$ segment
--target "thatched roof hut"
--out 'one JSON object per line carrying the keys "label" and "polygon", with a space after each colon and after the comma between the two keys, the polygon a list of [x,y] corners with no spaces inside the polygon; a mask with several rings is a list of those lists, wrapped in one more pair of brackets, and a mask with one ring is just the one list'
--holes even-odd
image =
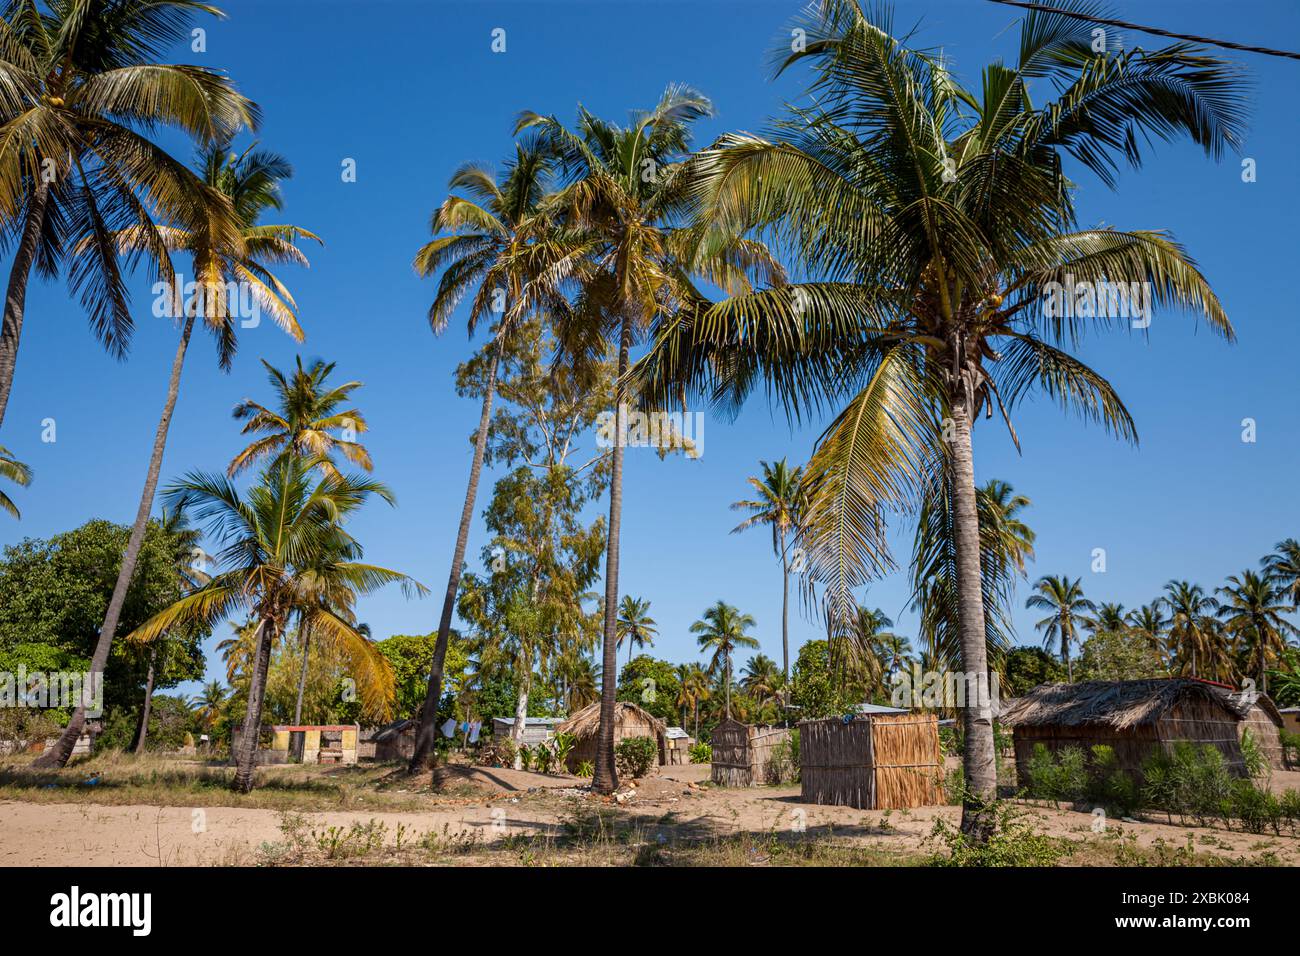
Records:
{"label": "thatched roof hut", "polygon": [[1036,744],[1043,744],[1051,753],[1070,746],[1081,748],[1089,759],[1093,745],[1106,745],[1113,749],[1121,769],[1140,775],[1141,765],[1158,748],[1168,749],[1180,740],[1219,748],[1231,773],[1245,775],[1236,712],[1216,687],[1202,681],[1185,678],[1122,681],[1090,681],[1074,684],[1039,684],[1002,712],[1001,721],[1013,727],[1018,779],[1027,780],[1028,761]]}
{"label": "thatched roof hut", "polygon": [[766,725],[750,725],[727,717],[711,733],[712,759],[711,780],[723,786],[742,787],[779,782],[770,778],[771,755],[778,745],[790,739],[790,729]]}
{"label": "thatched roof hut", "polygon": [[[665,764],[665,742],[666,724],[635,703],[619,701],[615,705],[614,740],[616,746],[621,740],[637,737],[649,737],[656,740],[660,765]],[[600,715],[600,703],[596,702],[578,711],[555,728],[556,733],[568,733],[576,736],[575,744],[566,762],[570,772],[576,772],[579,765],[585,761],[595,762]]]}
{"label": "thatched roof hut", "polygon": [[1239,729],[1242,736],[1249,730],[1253,740],[1270,766],[1275,769],[1285,769],[1280,733],[1283,726],[1283,718],[1275,703],[1266,694],[1241,690],[1235,691],[1219,685],[1219,689],[1241,721]]}
{"label": "thatched roof hut", "polygon": [[938,734],[938,717],[933,714],[905,713],[901,714],[871,714],[854,717],[804,721],[798,724],[800,739],[801,800],[812,803],[850,806],[861,809],[883,809],[938,805],[943,802],[943,761]]}

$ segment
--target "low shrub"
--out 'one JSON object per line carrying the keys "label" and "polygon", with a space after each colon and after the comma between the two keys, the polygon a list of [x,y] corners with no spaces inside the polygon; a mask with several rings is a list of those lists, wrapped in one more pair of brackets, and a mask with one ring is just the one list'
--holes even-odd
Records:
{"label": "low shrub", "polygon": [[771,753],[767,769],[767,783],[776,784],[800,781],[799,734],[797,729],[791,732],[790,736],[776,745]]}
{"label": "low shrub", "polygon": [[620,776],[637,778],[644,777],[658,762],[658,745],[656,739],[649,737],[632,737],[621,741],[615,746],[616,767]]}
{"label": "low shrub", "polygon": [[997,818],[996,830],[985,844],[969,842],[959,829],[941,819],[937,820],[927,840],[945,847],[947,852],[936,852],[927,861],[930,866],[961,867],[1034,867],[1053,866],[1074,851],[1069,840],[1049,836],[1037,830],[1012,806],[1003,804],[993,808]]}
{"label": "low shrub", "polygon": [[711,763],[712,759],[712,748],[710,743],[702,741],[691,744],[688,750],[689,759],[692,764],[700,764]]}

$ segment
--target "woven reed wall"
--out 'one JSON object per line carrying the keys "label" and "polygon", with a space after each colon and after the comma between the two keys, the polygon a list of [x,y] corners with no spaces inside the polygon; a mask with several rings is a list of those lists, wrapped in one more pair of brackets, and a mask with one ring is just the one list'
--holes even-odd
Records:
{"label": "woven reed wall", "polygon": [[715,728],[711,736],[712,756],[711,778],[714,783],[730,787],[747,787],[772,782],[769,778],[769,769],[772,753],[781,742],[790,739],[789,728],[747,725],[733,720],[724,722]]}
{"label": "woven reed wall", "polygon": [[837,718],[800,722],[801,795],[804,802],[850,806],[862,809],[884,809],[942,804],[942,757],[939,742],[937,717],[932,714],[902,714],[898,715],[876,715],[847,722]]}

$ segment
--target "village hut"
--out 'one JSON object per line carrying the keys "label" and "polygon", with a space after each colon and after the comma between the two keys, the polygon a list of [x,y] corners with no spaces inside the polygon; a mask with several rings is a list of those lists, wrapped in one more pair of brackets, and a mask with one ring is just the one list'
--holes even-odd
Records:
{"label": "village hut", "polygon": [[1121,681],[1090,681],[1073,684],[1042,684],[1030,690],[1002,713],[1001,720],[1013,727],[1016,765],[1019,780],[1027,780],[1029,759],[1038,743],[1054,753],[1066,747],[1079,747],[1090,760],[1092,746],[1105,745],[1113,749],[1119,768],[1140,777],[1142,763],[1153,753],[1182,741],[1216,747],[1223,755],[1230,772],[1240,776],[1245,774],[1238,727],[1239,716],[1218,688],[1205,682],[1186,678]]}
{"label": "village hut", "polygon": [[1282,729],[1292,734],[1296,734],[1300,735],[1300,707],[1289,707],[1278,710],[1283,721],[1283,725]]}
{"label": "village hut", "polygon": [[[572,734],[575,738],[574,744],[565,765],[574,773],[583,762],[595,763],[600,712],[600,703],[596,702],[580,710],[555,728],[556,733]],[[655,739],[658,749],[660,766],[665,763],[666,747],[665,742],[666,724],[634,703],[620,701],[615,703],[614,741],[616,746],[622,740],[638,737],[649,737]]]}
{"label": "village hut", "polygon": [[[524,746],[532,747],[549,742],[554,736],[556,727],[563,722],[563,718],[553,717],[526,717],[520,743]],[[515,717],[494,717],[492,721],[492,731],[495,739],[500,740],[510,737],[515,723]]]}
{"label": "village hut", "polygon": [[408,718],[394,721],[373,732],[371,747],[373,758],[378,761],[409,761],[414,755],[416,738],[419,728],[419,721]]}
{"label": "village hut", "polygon": [[897,714],[873,713],[799,722],[801,799],[810,803],[851,806],[860,809],[886,809],[938,805],[943,802],[943,760],[939,741],[937,715],[910,713]]}
{"label": "village hut", "polygon": [[690,756],[689,751],[696,741],[682,727],[668,727],[665,732],[665,765],[684,765],[690,763]]}
{"label": "village hut", "polygon": [[771,758],[778,745],[790,740],[790,729],[771,726],[746,724],[731,718],[725,718],[711,733],[712,759],[711,780],[717,784],[730,787],[744,787],[777,782],[771,779]]}
{"label": "village hut", "polygon": [[1283,718],[1275,703],[1266,695],[1258,692],[1241,690],[1237,691],[1221,688],[1221,692],[1240,719],[1239,731],[1242,739],[1248,730],[1254,742],[1270,767],[1277,769],[1286,769],[1280,732],[1283,726]]}

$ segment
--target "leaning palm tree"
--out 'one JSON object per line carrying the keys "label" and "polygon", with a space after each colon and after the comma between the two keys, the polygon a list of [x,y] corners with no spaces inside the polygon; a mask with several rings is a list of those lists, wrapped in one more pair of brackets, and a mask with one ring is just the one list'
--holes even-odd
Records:
{"label": "leaning palm tree", "polygon": [[1288,645],[1288,639],[1300,634],[1300,629],[1282,616],[1291,608],[1268,578],[1251,570],[1227,578],[1227,584],[1216,591],[1222,598],[1218,604],[1219,615],[1228,633],[1234,636],[1245,653],[1243,670],[1256,676],[1261,690],[1268,694],[1268,671],[1277,666]]}
{"label": "leaning palm tree", "polygon": [[1171,669],[1188,673],[1194,678],[1203,676],[1212,679],[1232,679],[1233,668],[1225,634],[1217,619],[1219,605],[1213,596],[1207,595],[1202,587],[1186,581],[1170,580],[1164,587],[1163,606],[1169,611],[1168,638],[1171,655]]}
{"label": "leaning palm tree", "polygon": [[733,510],[747,510],[751,515],[731,532],[736,533],[759,524],[771,525],[774,552],[782,561],[783,579],[782,629],[783,657],[782,668],[785,679],[789,681],[789,628],[788,623],[790,556],[786,546],[786,537],[797,527],[802,501],[802,467],[790,469],[784,457],[773,465],[761,460],[762,478],[751,476],[748,481],[757,493],[757,499],[736,501],[731,506]]}
{"label": "leaning palm tree", "polygon": [[[963,87],[941,54],[921,52],[894,38],[888,9],[867,13],[851,0],[820,0],[800,26],[803,43],[781,50],[780,68],[807,61],[814,65],[808,107],[790,109],[769,138],[733,133],[699,155],[699,220],[710,235],[775,235],[811,280],[736,297],[712,306],[681,310],[664,323],[633,381],[654,397],[687,388],[733,407],[756,387],[766,387],[791,411],[843,406],[805,468],[810,502],[800,535],[811,580],[823,582],[847,611],[853,588],[891,568],[883,512],[907,508],[937,469],[951,490],[962,669],[970,676],[987,671],[987,641],[971,428],[986,413],[1011,425],[1011,410],[1036,391],[1131,440],[1135,424],[1110,383],[1068,351],[1085,329],[1145,326],[1149,306],[1179,308],[1204,317],[1213,330],[1231,339],[1232,329],[1216,296],[1185,251],[1166,232],[1079,227],[1066,164],[1072,161],[1112,185],[1122,163],[1141,164],[1145,142],[1187,136],[1213,157],[1243,141],[1246,98],[1234,68],[1183,43],[1157,50],[1093,51],[1090,25],[1051,9],[1024,16],[1016,60],[988,65],[974,90]],[[966,708],[964,833],[982,841],[992,830],[996,784],[991,707]],[[1136,298],[1111,302],[1117,283],[1138,283]],[[1085,0],[1057,1],[1062,10],[1091,9]]]}
{"label": "leaning palm tree", "polygon": [[690,625],[690,632],[697,635],[697,642],[701,649],[712,654],[707,670],[709,675],[717,675],[723,686],[725,698],[724,712],[727,717],[731,717],[732,653],[737,648],[759,648],[759,642],[745,632],[756,625],[752,615],[740,613],[738,609],[719,600],[716,604],[705,611],[702,618]]}
{"label": "leaning palm tree", "polygon": [[[211,214],[205,228],[130,226],[114,236],[117,247],[127,250],[149,248],[157,233],[169,253],[188,253],[196,276],[193,293],[187,298],[169,295],[175,314],[183,315],[180,337],[171,367],[167,393],[157,429],[136,515],[92,658],[91,672],[100,672],[105,665],[140,552],[154,500],[190,338],[197,318],[201,317],[217,339],[221,366],[228,369],[235,345],[236,305],[231,288],[247,289],[249,302],[268,313],[277,324],[299,342],[304,337],[295,315],[296,306],[286,286],[268,270],[268,265],[288,262],[307,266],[306,258],[296,244],[300,238],[320,239],[298,226],[260,224],[258,220],[268,210],[282,208],[280,184],[293,173],[285,159],[270,152],[246,150],[240,157],[230,153],[224,140],[201,151],[198,162],[204,189],[218,200],[210,204]],[[77,709],[56,746],[40,759],[42,766],[65,766],[84,724],[84,708]],[[232,210],[236,231],[226,234],[226,209]]]}
{"label": "leaning palm tree", "polygon": [[289,376],[262,359],[276,397],[276,408],[272,409],[247,398],[234,407],[233,418],[246,421],[241,434],[260,435],[232,459],[226,472],[232,477],[266,457],[290,454],[309,459],[325,474],[339,474],[338,466],[334,459],[336,453],[355,466],[370,471],[374,467],[367,449],[352,438],[369,428],[363,415],[356,407],[340,409],[363,384],[356,380],[330,386],[326,381],[337,365],[317,359],[304,368],[301,356],[297,356],[295,369]]}
{"label": "leaning palm tree", "polygon": [[33,266],[46,278],[66,270],[70,287],[87,310],[92,329],[113,356],[124,356],[134,330],[114,233],[128,227],[139,231],[137,250],[166,281],[173,279],[165,230],[155,222],[175,223],[185,230],[211,232],[233,242],[238,226],[229,203],[214,203],[208,190],[153,139],[164,128],[176,129],[203,143],[219,141],[241,127],[257,125],[258,111],[218,69],[159,61],[180,43],[189,41],[194,14],[223,15],[214,7],[192,0],[9,0],[0,21],[0,213],[15,244],[0,328],[0,420],[2,424],[13,380],[25,310],[25,296]]}
{"label": "leaning palm tree", "polygon": [[1293,538],[1287,538],[1276,545],[1273,553],[1261,560],[1262,570],[1280,593],[1291,605],[1293,611],[1300,611],[1300,542]]}
{"label": "leaning palm tree", "polygon": [[[32,471],[30,467],[19,461],[4,447],[0,445],[0,477],[13,482],[20,486],[25,487],[30,484],[32,477]],[[16,518],[20,518],[20,513],[16,505],[4,492],[0,490],[0,510],[4,510]]]}
{"label": "leaning palm tree", "polygon": [[1059,643],[1060,655],[1067,669],[1067,681],[1073,681],[1070,647],[1079,640],[1079,629],[1085,619],[1085,612],[1095,611],[1095,604],[1084,597],[1079,578],[1072,581],[1062,576],[1043,576],[1034,585],[1036,593],[1027,598],[1026,608],[1051,611],[1049,615],[1036,623],[1035,628],[1044,634],[1044,647],[1049,648],[1054,642]]}
{"label": "leaning palm tree", "polygon": [[[246,494],[242,494],[222,475],[194,473],[167,490],[164,497],[171,507],[191,507],[196,517],[223,546],[217,557],[221,568],[204,587],[180,599],[139,626],[131,638],[151,642],[170,629],[192,623],[208,626],[242,607],[256,620],[246,716],[235,752],[234,790],[247,793],[252,787],[255,759],[273,641],[287,633],[290,617],[312,591],[308,581],[324,562],[334,562],[334,574],[358,594],[397,582],[407,591],[421,589],[404,574],[358,560],[337,560],[341,552],[359,556],[359,548],[340,523],[375,496],[393,504],[391,492],[380,483],[356,475],[328,476],[313,483],[305,462],[291,457],[274,462]],[[321,633],[358,639],[354,625],[325,606],[315,610],[312,627]],[[383,701],[362,700],[367,708],[382,709]]]}
{"label": "leaning palm tree", "polygon": [[657,630],[655,620],[649,616],[650,602],[645,600],[625,595],[618,609],[617,627],[618,641],[619,645],[626,640],[629,648],[628,661],[631,662],[634,647],[642,648],[653,645]]}
{"label": "leaning palm tree", "polygon": [[[663,314],[673,312],[679,303],[702,300],[689,278],[693,271],[729,292],[750,290],[750,272],[772,280],[784,278],[761,245],[740,239],[702,246],[698,234],[683,227],[692,201],[692,180],[686,157],[694,121],[713,114],[710,100],[688,87],[670,86],[652,110],[634,112],[627,126],[608,123],[580,107],[576,132],[568,129],[556,118],[525,111],[518,120],[517,131],[533,131],[558,167],[565,184],[544,203],[523,256],[531,278],[515,310],[527,309],[571,292],[573,303],[558,324],[563,351],[577,361],[590,360],[609,349],[619,356],[614,393],[609,513],[604,584],[603,666],[607,675],[615,673],[625,427],[629,403],[638,397],[624,385],[631,348]],[[614,755],[615,684],[603,683],[593,789],[608,794],[618,786]]]}
{"label": "leaning palm tree", "polygon": [[442,272],[428,318],[434,334],[442,334],[454,309],[477,283],[469,314],[469,329],[472,336],[479,320],[493,312],[501,316],[487,350],[481,409],[467,486],[443,602],[425,702],[408,771],[414,773],[426,764],[434,744],[434,722],[442,693],[443,671],[481,472],[485,456],[497,375],[504,345],[509,343],[515,327],[506,314],[507,306],[519,300],[524,276],[518,267],[518,254],[525,240],[522,230],[531,219],[548,187],[551,170],[550,159],[537,150],[517,144],[515,157],[498,179],[482,166],[467,163],[453,174],[449,186],[468,195],[451,194],[434,212],[429,226],[436,237],[421,247],[412,265],[423,278]]}

